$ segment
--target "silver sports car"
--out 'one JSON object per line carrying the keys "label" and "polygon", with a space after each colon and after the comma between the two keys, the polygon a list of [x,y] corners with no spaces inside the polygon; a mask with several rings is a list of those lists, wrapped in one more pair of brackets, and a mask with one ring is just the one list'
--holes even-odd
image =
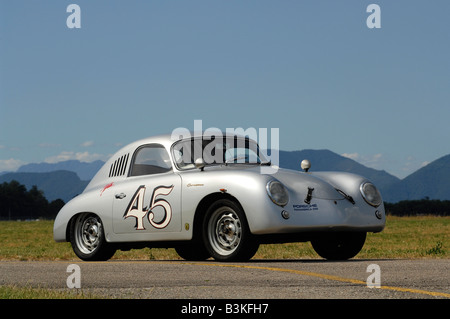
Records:
{"label": "silver sports car", "polygon": [[54,239],[58,242],[70,241],[75,254],[83,260],[106,260],[111,258],[117,249],[125,250],[142,247],[174,247],[181,257],[188,260],[204,260],[211,257],[219,261],[245,261],[253,257],[260,244],[310,241],[315,251],[323,258],[337,260],[348,259],[357,255],[364,245],[367,232],[381,232],[385,225],[385,212],[381,195],[375,186],[364,177],[344,172],[310,172],[310,163],[306,160],[301,163],[303,170],[298,171],[282,169],[267,161],[256,142],[248,138],[225,134],[221,136],[196,136],[174,140],[170,134],[136,141],[121,149],[107,161],[90,182],[84,191],[66,204],[57,215],[54,224]]}

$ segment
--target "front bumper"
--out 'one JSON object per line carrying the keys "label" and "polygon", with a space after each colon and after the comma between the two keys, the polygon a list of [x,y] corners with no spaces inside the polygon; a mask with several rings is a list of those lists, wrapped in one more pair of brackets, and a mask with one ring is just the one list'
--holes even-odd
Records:
{"label": "front bumper", "polygon": [[[258,212],[247,213],[251,232],[256,235],[284,233],[335,231],[352,231],[379,232],[383,230],[385,226],[385,210],[383,204],[375,208],[362,201],[357,201],[353,204],[347,200],[330,200],[316,199],[307,204],[302,201],[290,201],[286,206],[282,207],[277,206],[272,203],[266,203],[266,207],[258,209]],[[253,218],[256,213],[259,218]]]}

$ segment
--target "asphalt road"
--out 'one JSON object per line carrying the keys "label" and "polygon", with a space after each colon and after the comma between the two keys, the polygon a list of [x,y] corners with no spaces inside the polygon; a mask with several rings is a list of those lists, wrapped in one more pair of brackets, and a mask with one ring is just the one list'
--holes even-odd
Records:
{"label": "asphalt road", "polygon": [[[172,261],[114,261],[102,262],[62,261],[0,261],[0,285],[10,285],[40,287],[65,290],[71,286],[79,284],[82,291],[110,297],[140,299],[305,299],[437,299],[450,299],[450,260],[361,260],[357,259],[344,262],[330,262],[322,260],[255,260],[245,263],[219,263],[214,261],[198,262]],[[79,265],[79,271],[68,270],[68,265]]]}

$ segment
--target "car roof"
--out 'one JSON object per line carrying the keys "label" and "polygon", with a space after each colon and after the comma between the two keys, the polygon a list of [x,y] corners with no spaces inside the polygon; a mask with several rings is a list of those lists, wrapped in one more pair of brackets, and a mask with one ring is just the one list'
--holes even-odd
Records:
{"label": "car roof", "polygon": [[165,134],[153,136],[137,140],[128,144],[117,151],[109,158],[93,178],[90,182],[85,191],[97,185],[104,183],[109,180],[119,178],[124,178],[127,172],[126,168],[128,167],[132,160],[133,155],[137,148],[144,145],[151,144],[159,144],[166,148],[171,158],[170,149],[173,144],[179,141],[194,138],[208,137],[213,136],[218,137],[221,133],[222,136],[243,138],[247,138],[238,134],[233,134],[224,132],[216,131],[213,133],[205,134],[196,132],[192,132],[185,130],[183,134]]}
{"label": "car roof", "polygon": [[[203,138],[207,137],[216,136],[214,137],[221,136],[242,138],[246,138],[248,137],[237,134],[218,131],[215,131],[211,133],[207,133],[203,132],[202,133],[189,131],[186,130],[184,133],[176,134],[177,133],[167,134],[163,134],[149,137],[138,140],[127,145],[125,148],[132,148],[136,149],[138,147],[142,145],[149,144],[154,144],[152,143],[160,144],[164,146],[168,149],[175,143],[182,140],[186,140],[192,138],[199,138],[203,137]],[[248,138],[252,140],[254,139]]]}

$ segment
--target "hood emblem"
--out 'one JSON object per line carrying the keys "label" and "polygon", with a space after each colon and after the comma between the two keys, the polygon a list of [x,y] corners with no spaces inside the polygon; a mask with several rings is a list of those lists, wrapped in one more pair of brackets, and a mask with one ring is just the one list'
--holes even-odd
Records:
{"label": "hood emblem", "polygon": [[314,188],[308,187],[308,192],[306,197],[304,201],[306,204],[310,204],[311,202],[312,197],[312,193],[314,190]]}

